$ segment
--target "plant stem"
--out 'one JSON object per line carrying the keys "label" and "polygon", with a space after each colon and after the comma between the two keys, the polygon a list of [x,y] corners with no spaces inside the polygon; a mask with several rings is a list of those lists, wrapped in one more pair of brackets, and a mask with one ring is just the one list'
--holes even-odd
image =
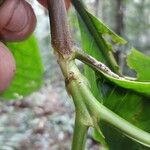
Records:
{"label": "plant stem", "polygon": [[72,52],[72,41],[67,20],[67,14],[65,6],[64,0],[47,0],[48,4],[48,7],[50,20],[51,36],[53,48],[64,57],[71,54]]}
{"label": "plant stem", "polygon": [[119,78],[119,76],[108,68],[106,65],[99,61],[94,58],[83,51],[81,50],[77,50],[75,53],[75,57],[88,65],[95,70],[96,70],[101,73],[102,72],[106,73],[107,74],[116,78]]}
{"label": "plant stem", "polygon": [[[69,82],[72,80],[74,80],[72,72],[73,73],[74,72],[78,73],[78,69],[74,70],[68,68],[72,68],[73,62],[68,60],[72,57],[73,50],[72,52],[72,42],[68,26],[64,1],[65,0],[48,0],[48,5],[50,20],[51,32],[52,40],[52,44],[54,48],[57,53],[58,58],[58,62],[62,71],[63,74],[66,79],[66,85],[67,87],[67,82]],[[69,91],[72,95],[74,102],[76,110],[76,115],[73,140],[72,146],[72,150],[84,150],[85,146],[86,136],[89,125],[90,124],[91,124],[89,115],[81,96],[76,89],[72,91],[70,89]],[[73,85],[72,89],[76,88]]]}
{"label": "plant stem", "polygon": [[[86,137],[87,131],[89,126],[92,126],[92,121],[88,111],[83,101],[84,101],[82,96],[78,90],[78,87],[73,83],[72,82],[78,78],[80,79],[76,81],[78,82],[78,84],[82,83],[83,81],[86,85],[86,81],[85,81],[83,76],[80,73],[77,67],[75,67],[75,65],[74,61],[61,61],[61,60],[57,62],[59,63],[63,73],[66,78],[66,87],[71,95],[73,99],[74,105],[75,103],[76,117],[74,131],[72,146],[72,150],[84,150],[85,146]],[[71,86],[70,88],[70,83],[72,83]]]}
{"label": "plant stem", "polygon": [[72,150],[84,150],[85,148],[86,139],[88,127],[86,126],[81,122],[80,121],[80,115],[78,119],[78,116],[76,116],[74,129],[73,140],[72,146]]}

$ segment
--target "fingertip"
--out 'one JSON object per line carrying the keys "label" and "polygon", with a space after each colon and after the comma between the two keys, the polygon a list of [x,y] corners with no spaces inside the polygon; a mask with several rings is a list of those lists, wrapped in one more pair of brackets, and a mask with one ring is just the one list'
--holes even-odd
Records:
{"label": "fingertip", "polygon": [[12,54],[6,46],[1,42],[0,43],[0,93],[1,93],[8,88],[15,74],[16,70],[16,63],[14,58]]}
{"label": "fingertip", "polygon": [[[36,18],[34,11],[31,5],[27,2],[23,0],[18,0],[18,2],[14,4],[16,6],[12,8],[13,10],[13,12],[11,12],[11,15],[7,15],[7,25],[4,17],[0,20],[0,39],[4,40],[5,41],[9,41],[13,42],[25,40],[26,39],[33,33],[36,26],[37,21]],[[0,7],[0,12],[4,14],[10,13],[10,10],[8,13],[6,9],[2,9],[2,11]],[[7,4],[12,5],[11,1],[6,0]],[[3,26],[1,28],[1,26],[3,22]],[[3,7],[6,8],[5,4]],[[5,26],[4,24],[5,22]]]}

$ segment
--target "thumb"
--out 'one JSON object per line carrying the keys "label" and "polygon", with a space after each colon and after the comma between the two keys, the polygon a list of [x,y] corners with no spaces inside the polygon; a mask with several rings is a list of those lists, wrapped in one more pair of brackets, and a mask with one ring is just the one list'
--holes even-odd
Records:
{"label": "thumb", "polygon": [[7,87],[8,88],[9,85],[15,74],[16,69],[16,65],[15,60],[13,57],[13,56],[6,46],[1,42],[0,43],[0,93],[4,91]]}

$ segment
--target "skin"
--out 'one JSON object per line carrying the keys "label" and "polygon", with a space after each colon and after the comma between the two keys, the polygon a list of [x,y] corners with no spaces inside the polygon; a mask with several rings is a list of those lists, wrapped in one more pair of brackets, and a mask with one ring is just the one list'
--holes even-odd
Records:
{"label": "skin", "polygon": [[24,0],[5,0],[5,1],[0,7],[0,39],[6,41],[19,41],[24,40],[31,35],[31,34],[34,30],[36,25],[36,17],[32,8],[29,3],[28,3]]}
{"label": "skin", "polygon": [[16,65],[15,60],[13,56],[7,47],[1,42],[0,43],[0,92],[2,92],[7,88],[8,88],[9,85],[15,74],[16,69]]}
{"label": "skin", "polygon": [[[36,25],[36,17],[32,8],[29,3],[28,3],[24,0],[5,0],[0,6],[0,41],[14,41],[12,42],[20,41],[24,40],[30,36],[34,30]],[[14,77],[16,70],[16,65],[15,60],[13,56],[7,47],[1,42],[0,43],[0,93],[4,92],[9,86]]]}

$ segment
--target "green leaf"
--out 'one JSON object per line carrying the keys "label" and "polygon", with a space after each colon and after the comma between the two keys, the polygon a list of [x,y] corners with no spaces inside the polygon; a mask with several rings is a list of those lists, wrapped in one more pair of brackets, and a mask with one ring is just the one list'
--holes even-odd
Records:
{"label": "green leaf", "polygon": [[109,71],[109,73],[107,73],[101,70],[99,70],[101,74],[102,75],[103,75],[105,79],[107,79],[117,85],[128,90],[132,90],[139,93],[144,94],[144,95],[149,97],[150,95],[150,82],[145,82],[130,80],[123,77],[119,77],[119,76],[114,74],[113,72]]}
{"label": "green leaf", "polygon": [[43,79],[43,67],[38,47],[37,42],[34,36],[32,36],[26,40],[22,42],[11,43],[7,43],[8,48],[11,50],[16,61],[16,74],[14,79],[9,87],[1,96],[4,99],[19,99],[31,93],[36,90],[41,86]]}
{"label": "green leaf", "polygon": [[[145,91],[143,94],[144,95],[138,94],[142,92],[138,88],[139,84],[146,84],[142,82],[136,83],[139,81],[129,81],[127,84],[126,81],[115,78],[110,75],[108,75],[103,72],[103,76],[101,76],[98,80],[97,76],[93,77],[92,81],[95,82],[96,81],[98,85],[100,94],[99,94],[103,100],[103,104],[111,110],[123,118],[140,128],[150,133],[150,111],[149,106],[150,108],[150,102],[149,98],[144,96],[145,92],[148,94],[149,90],[149,84],[147,88],[143,85],[141,85],[145,88],[141,90]],[[100,21],[87,12],[80,0],[72,0],[73,3],[80,17],[79,20],[81,32],[82,40],[83,47],[86,47],[86,52],[96,58],[100,61],[104,63],[113,71],[119,73],[115,67],[117,67],[112,58],[112,53],[110,58],[109,52],[110,53],[106,39],[102,36],[106,33],[109,35],[112,40],[119,44],[124,44],[127,42],[121,40],[106,26]],[[100,121],[100,128],[105,137],[107,143],[108,143],[110,150],[120,150],[124,149],[133,150],[143,150],[150,149],[132,140],[115,128],[110,124],[106,124],[106,122]],[[86,73],[87,77],[91,80],[89,76],[94,71],[89,69]],[[141,81],[148,80],[148,78],[144,78],[144,74],[143,77],[140,77]],[[128,83],[132,88],[132,90],[128,88]],[[90,87],[95,91],[95,86]],[[115,38],[111,36],[115,36]],[[136,70],[138,73],[140,72]],[[133,63],[132,66],[133,68]]]}
{"label": "green leaf", "polygon": [[[102,56],[101,58],[102,54],[98,49],[98,47],[94,41],[93,37],[91,35],[85,26],[85,25],[81,18],[79,17],[81,16],[78,16],[79,20],[79,24],[81,33],[82,45],[83,49],[88,53],[93,56],[97,56],[95,57],[99,60],[103,60],[104,61],[103,57]],[[91,86],[92,92],[95,96],[97,98],[99,98],[100,94],[99,96],[99,92],[96,81],[96,76],[94,71],[89,67],[85,65],[84,68],[84,72],[89,81]]]}
{"label": "green leaf", "polygon": [[[115,72],[120,73],[118,66],[111,51],[110,52],[110,48],[111,46],[107,43],[109,42],[104,40],[103,34],[107,34],[111,33],[111,36],[109,37],[114,37],[115,41],[119,41],[120,43],[124,43],[125,41],[121,38],[115,34],[110,30],[101,22],[95,19],[84,7],[83,3],[79,0],[72,0],[72,2],[74,5],[78,13],[80,20],[80,24],[82,20],[83,29],[84,28],[86,32],[82,34],[85,34],[84,37],[85,40],[89,39],[90,36],[90,39],[92,40],[88,41],[90,44],[94,44],[94,47],[90,47],[88,48],[91,50],[85,49],[89,54],[89,51],[95,51],[97,52],[97,55],[96,56],[101,55],[98,57],[104,58],[99,60],[106,64]],[[103,30],[101,30],[100,31],[99,26],[103,27]],[[87,39],[85,39],[87,35],[88,36]],[[99,51],[99,53],[98,53],[97,51]],[[94,56],[96,55],[92,55]]]}
{"label": "green leaf", "polygon": [[[150,115],[150,108],[149,110],[150,103],[149,99],[143,96],[129,90],[126,90],[122,88],[115,86],[110,83],[106,82],[103,82],[103,85],[101,82],[101,86],[106,89],[104,93],[102,90],[103,95],[103,99],[104,103],[103,104],[109,108],[111,110],[120,116],[128,121],[141,129],[150,133],[150,119],[149,121]],[[134,141],[133,141],[118,130],[109,124],[104,123],[106,122],[101,121],[100,123],[100,127],[103,133],[110,148],[110,150],[121,150],[119,149],[139,150],[150,149],[146,147]]]}
{"label": "green leaf", "polygon": [[106,25],[102,22],[103,21],[97,18],[87,11],[87,13],[89,17],[91,20],[91,21],[95,27],[97,31],[100,35],[109,35],[109,36],[114,43],[118,44],[123,45],[127,43],[127,41],[118,35],[110,29],[106,26],[108,25]]}
{"label": "green leaf", "polygon": [[137,79],[140,81],[150,81],[150,57],[145,55],[138,51],[134,48],[132,48],[130,55],[128,55],[127,59],[127,63],[130,68],[135,70],[137,73]]}
{"label": "green leaf", "polygon": [[[114,65],[115,71],[118,67],[111,52],[108,51],[107,54],[105,52],[108,50],[112,50],[110,45],[104,40],[102,35],[110,35],[111,38],[115,43],[120,44],[125,44],[126,42],[125,40],[116,34],[111,30],[101,21],[88,12],[83,8],[80,9],[83,11],[84,15],[80,14],[81,15],[78,15],[80,29],[81,33],[82,41],[82,46],[85,51],[92,56],[105,63],[105,64],[109,64],[108,61],[111,61]],[[87,77],[90,83],[92,88],[91,88],[93,93],[97,99],[99,96],[97,88],[96,77],[96,76],[93,70],[90,68],[86,66],[84,68],[86,77]],[[87,25],[86,21],[86,18],[88,18],[90,22]],[[109,56],[110,58],[107,59],[107,57],[105,55]],[[93,29],[90,29],[90,27],[93,27]],[[73,0],[74,4],[76,3]],[[98,44],[101,43],[103,44]],[[102,49],[103,51],[100,50]],[[110,66],[111,67],[112,63]],[[95,31],[96,29],[96,33]],[[99,40],[98,38],[99,36]]]}

